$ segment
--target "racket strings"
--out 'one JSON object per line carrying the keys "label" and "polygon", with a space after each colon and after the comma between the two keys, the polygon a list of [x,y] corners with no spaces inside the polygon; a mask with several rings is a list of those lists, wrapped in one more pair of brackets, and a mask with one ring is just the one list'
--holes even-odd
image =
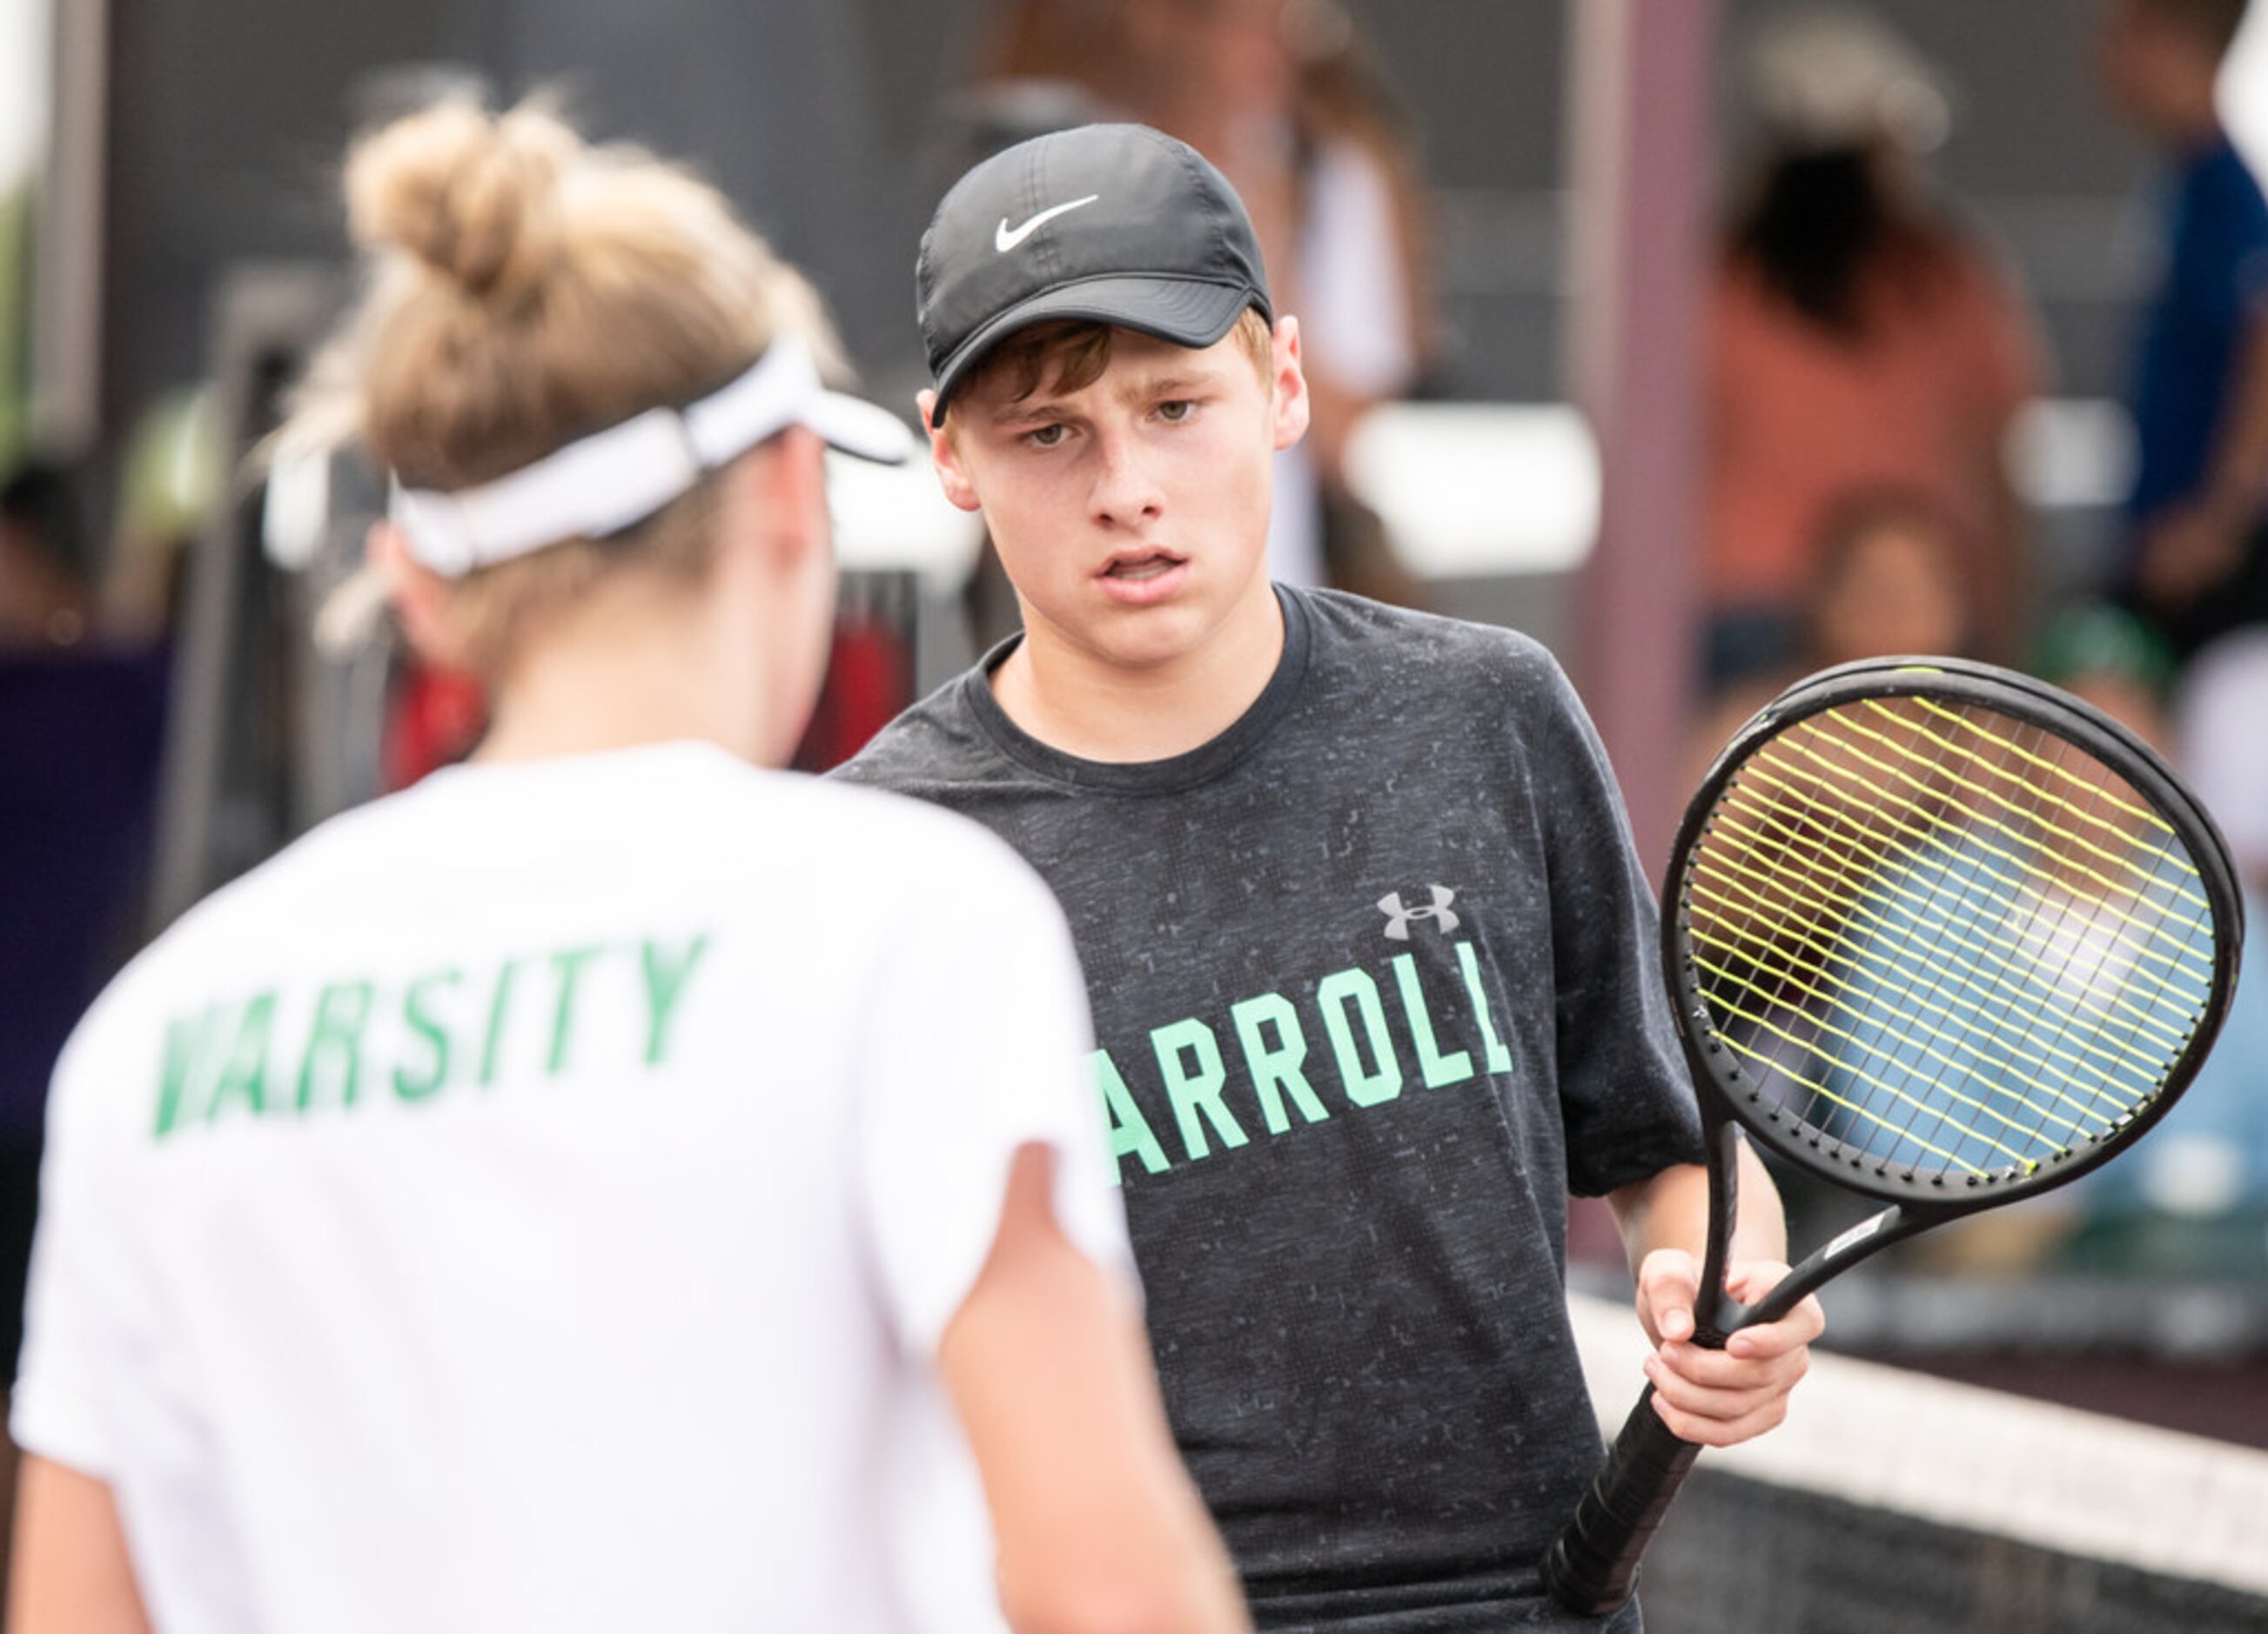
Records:
{"label": "racket strings", "polygon": [[[2061,763],[2066,744],[2041,735],[2043,740],[2054,743],[2054,755],[2044,758],[2024,749],[2021,743],[2012,739],[1985,734],[2029,763],[2070,775]],[[2120,1084],[2099,1080],[2097,1087],[2109,1092],[2112,1099],[2111,1111],[2101,1128],[2088,1132],[2098,1138],[2106,1134],[2132,1110],[2128,1096],[2120,1094]],[[2049,782],[2043,778],[2032,780],[2028,785],[2033,797],[2029,806],[2017,811],[2029,821],[2039,821],[2039,809],[2051,797]],[[2110,909],[2112,896],[2107,894],[2095,894],[2082,939],[2093,938],[2103,912]],[[2073,1025],[2081,1012],[2078,1006],[2066,1006],[2060,1011],[2061,1019],[2049,1041],[2050,1049],[2071,1035]],[[2051,1006],[2031,1006],[2025,1011],[2024,1036],[2030,1039],[2043,1014],[2057,1013]],[[1950,1120],[1941,1113],[1929,1131],[1935,1136],[1944,1136]],[[2156,912],[2161,906],[2153,902],[2146,887],[2139,894],[2139,902]],[[2068,919],[2072,898],[2060,898],[2058,916]],[[2144,1079],[2141,1092],[2146,1095],[2155,1087],[2156,1080]],[[2139,1030],[2128,1038],[2129,1044],[2141,1048]],[[2060,801],[2065,809],[2073,809],[2070,801]],[[2082,816],[2093,816],[2081,807]]]}
{"label": "racket strings", "polygon": [[[2141,880],[2144,890],[2168,883],[2161,873],[2136,862],[2137,838],[2132,832],[2066,798],[2051,794],[2037,779],[2022,779],[2005,765],[1990,762],[1979,754],[1927,728],[1908,722],[1921,735],[1937,742],[1992,775],[2015,784],[2032,802],[2022,807],[1994,788],[1956,775],[1953,780],[2007,812],[2022,816],[2035,833],[2042,832]],[[2102,830],[2119,843],[2115,850],[2084,835],[2048,820],[2047,808],[2051,801],[2056,813]],[[2175,896],[2198,909],[2183,923],[2191,928],[2202,924],[2209,909],[2202,892],[2177,885],[2173,887]],[[2145,854],[2161,861],[2173,862],[2192,880],[2198,878],[2194,866],[2161,848],[2149,848]],[[1859,728],[1862,734],[1897,752],[1912,754],[1877,732]],[[2088,869],[2089,875],[2107,888],[2117,888],[2116,883]],[[1867,700],[1870,710],[1890,715],[1879,700]],[[1989,736],[1987,740],[2012,751],[2019,746]],[[2007,824],[1994,821],[1992,826],[2009,833]],[[2011,836],[2030,841],[2029,835]]]}
{"label": "racket strings", "polygon": [[[2080,1118],[2061,1115],[2025,1098],[2021,1102],[2035,1116],[2064,1124],[2064,1137],[2051,1136],[2033,1125],[1990,1106],[1979,1097],[1954,1089],[1951,1099],[2002,1124],[2004,1129],[2029,1135],[2035,1143],[2058,1146],[2068,1144],[2068,1137],[2084,1130],[2083,1115],[2101,1112],[2100,1095],[2091,1094],[2084,1103],[2033,1075],[2024,1074],[2029,1084],[2054,1100],[2064,1100],[2080,1108]],[[1847,1077],[1854,1077],[1868,1087],[1882,1090],[1890,1099],[1927,1116],[1944,1108],[1827,1049],[1815,1049],[1822,1060]],[[1991,1059],[1970,1034],[1972,1030],[1967,1027],[1946,1027],[1944,1021],[1955,1019],[1946,1007],[1918,994],[1912,985],[1890,977],[1889,982],[1898,992],[1936,1012],[1940,1020],[1935,1035],[1979,1058],[1978,1064],[2004,1070],[2014,1064]],[[1857,1021],[1874,1022],[1879,1019],[1817,984],[1800,980],[1794,967],[1783,961],[1773,972],[1785,979],[1793,978],[1807,996],[1823,999]],[[1830,958],[1864,973],[1859,950],[1839,937],[1826,944],[1815,936],[1804,938]],[[1804,1084],[1814,1095],[1848,1113],[1881,1119],[1867,1107],[1843,1097],[1815,1080],[1806,1078]],[[1729,1005],[1745,1019],[1758,1024],[1790,1042],[1804,1043],[1796,1034],[1739,1005]],[[1908,943],[1907,931],[1859,909],[1859,916],[1873,920],[1876,935],[1885,931],[1903,946]],[[1917,1137],[1925,1153],[1945,1159],[1970,1172],[1983,1172],[1981,1165],[1960,1162],[1935,1143]],[[1922,1054],[1934,1056],[1944,1066],[1959,1071],[1961,1064],[1951,1059],[1927,1037],[1918,1040]],[[2021,1162],[2026,1155],[1997,1139],[1986,1137],[1992,1152]],[[1742,983],[1735,974],[1712,965],[1709,970],[1721,981],[1729,977],[1758,998],[1771,998],[1759,989]],[[1858,1034],[1814,1017],[1822,1028],[1864,1048]],[[1777,859],[1787,855],[1785,846],[1763,849],[1760,854],[1771,860],[1775,872],[1786,872]],[[1828,872],[1840,882],[1851,879],[1849,869],[1830,858]],[[1775,822],[1766,822],[1765,829],[1800,841],[1793,830]],[[1919,1019],[1911,1012],[1892,1012],[1897,1022],[1911,1025]],[[1900,1040],[1912,1041],[1913,1035],[1902,1025],[1895,1029]],[[1894,906],[1911,916],[1911,910],[1894,902]],[[1842,905],[1850,905],[1848,896],[1837,899]],[[2123,1100],[2115,1110],[2124,1111]]]}
{"label": "racket strings", "polygon": [[[1938,904],[1915,892],[1875,887],[1874,876],[1842,865],[1837,879],[1851,888],[1844,893],[1823,893],[1810,905],[1799,899],[1767,901],[1739,879],[1718,875],[1710,860],[1697,866],[1696,878],[1725,878],[1727,887],[1748,898],[1748,908],[1782,913],[1791,907],[1821,906],[1901,953],[1927,953],[1939,958],[1930,985],[1933,991],[1943,989],[1943,944],[1921,938],[1943,936],[1971,957],[1955,957],[1952,962],[1973,979],[1967,990],[1946,992],[1944,1005],[1920,997],[1917,1001],[1934,1013],[1937,1026],[1965,1024],[1948,1006],[1959,1005],[1976,1013],[1986,1004],[1992,968],[1978,961],[1996,955],[1962,933]],[[1813,933],[1799,933],[1798,938],[1823,955],[1858,967],[1873,942],[1855,943],[1838,934],[1823,939]],[[1760,852],[1769,857],[1806,845],[1802,830],[1783,822],[1769,822],[1764,830],[1778,843]],[[1904,996],[1914,996],[1917,989],[1895,975],[1884,975],[1885,983]],[[2109,1064],[2117,1065],[2120,1057],[2082,1042],[2079,1049],[2095,1053]],[[1779,801],[1761,801],[1775,813],[1789,813],[1794,809]],[[1705,890],[1695,895],[1712,906],[1730,906]],[[2052,1070],[2051,1062],[2038,1056],[2026,1056],[2034,1065]],[[2074,1069],[2084,1066],[2078,1053],[2062,1052]],[[1742,869],[1735,872],[1755,877],[1755,869]],[[1781,871],[1778,863],[1768,865],[1774,873]]]}
{"label": "racket strings", "polygon": [[[1788,1043],[1800,1047],[1836,1071],[1853,1078],[1926,1115],[1935,1114],[1942,1122],[1942,1109],[1870,1071],[1862,1062],[1872,1045],[1858,1034],[1822,1022],[1807,1037],[1778,1024],[1771,1017],[1726,1001],[1724,1010]],[[1827,1085],[1800,1076],[1777,1063],[1773,1056],[1749,1044],[1728,1040],[1729,1046],[1756,1063],[1772,1067],[1824,1101],[1845,1111],[1889,1128],[1896,1126],[1872,1112],[1867,1104],[1846,1098]],[[2029,1136],[2036,1143],[2066,1145],[1991,1108],[1981,1100],[1955,1092],[1954,1096],[1981,1115],[1999,1120],[2010,1131]],[[1985,1169],[1935,1144],[1909,1127],[1906,1132],[1921,1151],[1971,1173],[1984,1174]],[[1848,1061],[1818,1041],[1822,1032],[1849,1041],[1859,1059]],[[2028,1162],[2035,1147],[2016,1149],[1988,1137],[1985,1144],[2016,1163]],[[1738,975],[1697,961],[1712,975],[1772,1000]],[[2075,1122],[2066,1125],[2075,1135],[2080,1127]]]}
{"label": "racket strings", "polygon": [[[1823,778],[1814,773],[1814,788],[1826,791],[1830,801],[1846,792],[1864,792],[1869,810],[1889,816],[1893,831],[1918,843],[1866,834],[1867,843],[1886,847],[1918,867],[1947,859],[1971,860],[1946,839],[1943,820],[1929,822],[1896,812],[1915,805],[1911,796],[1848,773],[1807,744],[1793,747],[1830,776]],[[2032,865],[1981,837],[1964,821],[1959,825],[1962,847],[1978,854],[1973,859],[1983,876],[2003,889],[1984,893],[2004,924],[2029,924],[2028,887],[2064,885],[2054,869]],[[2210,980],[2210,967],[2193,970],[2182,963],[2176,952],[2158,951],[2153,945],[2154,930],[2139,933],[2123,929],[2113,933],[2129,950],[2167,966],[2169,973],[2188,975],[2202,986]],[[2180,1031],[2163,1027],[2156,1013],[2120,991],[2110,994],[2109,1002],[2121,1007],[2139,1024],[2160,1027],[2169,1042],[2178,1042]],[[1997,961],[2000,954],[2021,954],[2020,943],[1984,926],[1979,914],[1979,931],[1999,953],[1983,955]],[[2007,862],[2021,871],[2020,874],[2005,873],[1984,860]],[[1784,783],[1777,784],[1802,799],[1819,799]]]}
{"label": "racket strings", "polygon": [[[1984,1012],[1980,999],[1959,991],[1932,997],[1942,983],[1932,981],[1926,990],[1918,982],[1906,980],[1885,968],[1877,975],[1881,985],[1917,1009],[1891,1011],[1895,1020],[1932,1029],[1947,1048],[1970,1055],[1974,1064],[1998,1071],[2014,1071],[2051,1099],[2073,1101],[2068,1091],[2024,1071],[2019,1061],[2051,1074],[2062,1071],[2050,1056],[2062,1054],[2071,1073],[2084,1072],[2087,1064],[2079,1052],[2052,1049],[2041,1054],[2007,1045],[2007,1056],[1992,1055],[1974,1035],[1973,1021]],[[1887,898],[1892,910],[1907,914],[1909,924],[1901,926],[1845,897],[1836,900],[1868,934],[1883,939],[1893,954],[1920,951],[1915,938],[1927,930],[1908,908]],[[1840,936],[1822,938],[1813,932],[1799,932],[1794,939],[1824,961],[1843,965],[1847,974],[1865,972],[1864,946]],[[1752,954],[1696,925],[1695,940],[1734,957],[1770,959],[1778,945],[1743,928],[1736,938],[1756,951]],[[1804,982],[1800,990],[1858,1019],[1871,1019],[1840,990]],[[1800,963],[1786,957],[1770,971],[1793,984],[1805,974]],[[1734,905],[1708,890],[1695,888],[1695,899],[1713,909]],[[1749,899],[1742,909],[1762,904],[1762,900],[1736,881],[1728,887]],[[2083,1111],[2099,1110],[2100,1093],[2089,1093]],[[2097,1049],[2105,1065],[2117,1067],[2120,1057]],[[1948,1066],[1956,1066],[1932,1043],[1926,1047]],[[1706,867],[1697,871],[1697,878],[1708,877]],[[1930,1012],[1926,1021],[1917,1011]]]}
{"label": "racket strings", "polygon": [[[2000,905],[2004,909],[2007,905],[2000,892],[1992,889],[1983,883],[1987,878],[2004,887],[2009,883],[2007,876],[1985,862],[1983,857],[1970,857],[1963,867],[1958,858],[1953,860],[1948,872],[1947,880],[1939,883],[1938,890],[1963,911],[1974,912],[1978,905],[1974,899],[1980,893],[2000,901]],[[1900,1056],[1911,1050],[1911,1041],[1907,1039],[1895,1039],[1889,1041],[1889,1047]],[[1869,838],[1879,842],[1881,838],[1871,819],[1865,828]],[[1868,784],[1861,777],[1860,782],[1878,793],[1881,791],[1878,785]],[[1904,829],[1910,834],[1915,832],[1914,825],[1907,824]],[[1933,983],[1941,990],[1943,985],[1941,977]],[[1974,938],[1964,938],[1968,946],[1974,947]],[[2032,904],[2027,903],[2023,905],[2025,911],[2032,911]],[[2037,1115],[2038,1109],[2036,1102],[2032,1115]],[[2088,932],[2098,939],[2099,933]],[[1940,844],[1936,849],[1942,850],[1944,847]],[[1926,1064],[1905,1063],[1910,1065]],[[1872,1074],[1875,1078],[1879,1080],[1880,1074]],[[1976,1098],[1972,1096],[1968,1098],[1972,1102]],[[2098,924],[2101,916],[2095,916]],[[1842,803],[1847,808],[1847,800]],[[1958,961],[1963,964],[1970,961]],[[1847,810],[1842,814],[1848,815]]]}
{"label": "racket strings", "polygon": [[[2185,941],[2168,941],[2162,932],[2194,931],[2203,923],[2192,916],[2176,917],[2149,895],[2148,885],[2160,876],[2145,873],[2141,890],[2110,879],[2091,866],[2061,853],[2043,835],[2047,827],[2021,807],[2009,807],[2018,814],[2034,818],[2030,833],[1986,813],[1982,820],[1992,832],[2031,853],[2009,850],[1977,834],[1973,825],[1964,821],[1964,839],[1978,851],[1976,872],[2009,894],[1986,893],[1999,908],[2014,912],[2029,911],[2026,891],[2040,887],[2068,900],[2073,893],[2073,874],[2087,883],[2076,887],[2106,908],[2118,896],[2131,896],[2140,913],[2123,914],[2112,934],[2120,946],[2135,954],[2139,964],[2162,966],[2166,975],[2137,974],[2162,999],[2171,991],[2173,976],[2188,977],[2201,993],[2211,980],[2210,961],[2191,967],[2184,961]],[[2139,1020],[2154,1021],[2154,1012],[2118,995],[2118,1002]],[[2179,1033],[2169,1030],[2169,1041],[2178,1041]],[[1895,791],[1874,791],[1892,799]]]}
{"label": "racket strings", "polygon": [[1977,1175],[2012,1166],[2021,1172],[2116,1127],[2154,1095],[2198,1026],[2213,978],[2212,927],[2177,832],[2089,755],[2073,769],[2062,738],[1978,707],[1910,697],[1913,713],[1872,698],[1822,711],[1771,740],[1740,770],[1689,861],[1684,888],[1697,979],[1722,1042],[1752,1065],[1796,1119],[1877,1162]]}
{"label": "racket strings", "polygon": [[[2037,961],[2040,952],[2038,894],[2000,866],[2013,859],[1999,846],[1968,834],[1966,855],[1946,839],[1950,824],[1897,821],[1896,832],[1924,843],[1918,847],[1877,833],[1871,811],[1864,838],[1878,845],[1885,844],[1910,867],[1890,876],[1904,907],[1923,901],[1921,914],[1908,912],[1908,920],[1935,919],[1930,931],[1940,937],[1955,914],[1982,924],[2014,925],[2020,934],[2005,935],[1986,928],[1980,937],[1955,933],[1955,968],[1974,979],[1981,958],[1996,987],[2008,959]],[[2162,1025],[2154,1012],[2114,991],[2114,1003],[2135,1026],[2169,1047],[2178,1047],[2181,1034]],[[1928,887],[1937,902],[1917,897],[1911,880],[1927,878],[1918,868],[1940,864],[1943,876]],[[2150,950],[2124,920],[2113,933],[2113,940],[2146,954]],[[1898,793],[1859,776],[1851,781],[1870,797],[1896,799]],[[2115,1020],[2091,991],[2081,994],[2082,1007],[2107,1024]],[[2052,871],[2033,868],[2029,886],[2053,880]],[[1827,758],[1804,745],[1808,758],[1825,766]],[[2186,1009],[2195,996],[2183,991],[2176,1001]],[[2163,997],[2167,984],[2146,977]],[[1942,902],[1949,909],[1931,913]]]}
{"label": "racket strings", "polygon": [[[2066,744],[2058,738],[2055,754],[2051,759],[2025,748],[2014,739],[1987,730],[1970,715],[1927,697],[1916,696],[1904,700],[1930,715],[1971,732],[2000,747],[2051,778],[2071,784],[2089,799],[2099,799],[2178,843],[2177,830],[2154,809],[2116,796],[2106,784],[2084,778],[2070,771],[2062,760]],[[2161,853],[2176,861],[2190,879],[2199,879],[2198,870],[2176,850]],[[2035,784],[2035,787],[2043,796],[2046,790]]]}
{"label": "racket strings", "polygon": [[[1896,875],[1882,885],[1883,872],[1845,861],[1837,864],[1838,880],[1851,884],[1848,894],[1822,893],[1808,901],[1799,895],[1778,902],[1755,898],[1760,909],[1793,915],[1823,907],[1822,924],[1839,919],[1859,922],[1870,940],[1857,944],[1837,937],[1834,943],[1852,956],[1874,946],[1876,938],[1889,938],[1893,953],[1918,956],[1936,974],[1932,985],[1942,987],[1944,975],[1956,969],[1968,978],[1967,990],[1950,992],[1948,998],[1979,1013],[1990,1006],[1994,985],[2009,958],[2022,953],[2020,945],[2007,938],[1969,935],[1943,903],[1904,884]],[[1819,857],[1802,827],[1817,810],[1816,806],[1749,797],[1781,820],[1764,825],[1777,844],[1757,850],[1766,858],[1795,848]],[[2083,1041],[2077,1049],[2115,1068],[2123,1063],[2123,1056]],[[1896,841],[1881,841],[1885,848],[1914,861],[1927,861],[1926,854]],[[1760,777],[1769,786],[1786,790],[1801,802],[1801,791],[1768,777]],[[1756,869],[1734,863],[1731,871],[1759,878]],[[1928,835],[1912,823],[1900,823],[1900,832]],[[1995,905],[2006,910],[2015,904],[1995,896]]]}
{"label": "racket strings", "polygon": [[[2074,1110],[2061,1111],[2021,1095],[2017,1103],[2041,1121],[2059,1125],[2066,1138],[2089,1133],[2088,1119],[2100,1118],[2105,1128],[2126,1109],[2123,1099],[2114,1101],[2107,1116],[2100,1092],[2091,1092],[2084,1100],[2054,1084],[2015,1068],[2012,1062],[1997,1059],[1965,1033],[1946,1033],[1933,1036],[1904,1034],[1944,1071],[1963,1073],[1977,1070],[2014,1071],[2029,1089]],[[1879,1033],[1878,1018],[1852,1004],[1840,990],[1805,980],[1798,968],[1767,968],[1767,972],[1828,1011],[1838,1012]],[[1714,979],[1738,988],[1749,997],[1769,1005],[1785,1003],[1783,993],[1765,990],[1731,968],[1697,958],[1697,964]],[[1956,1089],[1952,1097],[2012,1129],[2043,1142],[2051,1138],[2045,1132]],[[1816,1028],[1863,1049],[1874,1048],[1860,1032],[1815,1016]],[[1769,1020],[1727,1000],[1727,1010],[1758,1025],[1771,1026]],[[1896,1012],[1896,1021],[1918,1023],[1912,1012]],[[1837,1066],[1846,1066],[1822,1049],[1817,1052]],[[1900,994],[1913,997],[1912,988],[1898,984]],[[1900,1099],[1911,1099],[1894,1088]]]}
{"label": "racket strings", "polygon": [[[1988,855],[2034,880],[2059,883],[2073,872],[2106,893],[2127,889],[2091,867],[2056,850],[2036,834],[2026,835],[1999,818],[1963,807],[1966,815],[2018,846],[2029,846],[2035,856],[2030,858],[1999,846],[1970,831],[1966,834]],[[1887,764],[1860,752],[1854,752],[1862,762],[1885,771],[1906,784],[1916,795],[1931,796],[1938,792],[1905,769]],[[2145,938],[2132,943],[2136,951],[2175,968],[2179,962],[2176,953],[2157,951]],[[1887,804],[1905,799],[1894,789],[1866,784],[1867,791]],[[2024,880],[1994,872],[1995,882],[2020,890]],[[2210,980],[2209,968],[2184,973]],[[2199,922],[2193,917],[2174,928],[2195,928]],[[1859,735],[1874,740],[1881,734],[1859,727]],[[1807,748],[1799,750],[1816,760],[1818,755]]]}

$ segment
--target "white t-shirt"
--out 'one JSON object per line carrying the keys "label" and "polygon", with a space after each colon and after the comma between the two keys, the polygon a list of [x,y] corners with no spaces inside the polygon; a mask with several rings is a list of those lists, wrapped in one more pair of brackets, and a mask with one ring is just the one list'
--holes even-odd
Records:
{"label": "white t-shirt", "polygon": [[166,1633],[986,1629],[998,1626],[988,1528],[972,1465],[930,1362],[990,1248],[1012,1152],[1029,1141],[1057,1148],[1057,1212],[1071,1239],[1105,1264],[1131,1267],[1087,1071],[1085,995],[1059,913],[1032,872],[975,825],[883,794],[750,769],[711,747],[679,744],[549,762],[458,769],[329,823],[185,917],[121,976],[82,1024],[57,1069],[15,1433],[24,1446],[110,1483],[152,1616]]}

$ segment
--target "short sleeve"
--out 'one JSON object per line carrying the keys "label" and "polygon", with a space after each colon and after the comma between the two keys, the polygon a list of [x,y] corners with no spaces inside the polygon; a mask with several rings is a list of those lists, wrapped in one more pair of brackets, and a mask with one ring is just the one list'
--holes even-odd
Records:
{"label": "short sleeve", "polygon": [[1118,1194],[1107,1181],[1107,1152],[1089,1058],[1094,1046],[1086,997],[1067,926],[1043,883],[1002,844],[971,828],[966,851],[932,864],[931,894],[912,907],[870,1005],[859,1082],[858,1154],[862,1205],[886,1304],[906,1345],[920,1354],[932,1351],[980,1274],[997,1234],[1011,1161],[1023,1145],[1042,1145],[1056,1152],[1056,1218],[1073,1246],[1133,1285],[1133,1262]]}
{"label": "short sleeve", "polygon": [[1570,1188],[1579,1195],[1601,1196],[1677,1164],[1704,1160],[1697,1111],[1658,968],[1658,910],[1636,854],[1626,814],[1602,742],[1563,672],[1550,664],[1533,777],[1546,831],[1559,1094],[1566,1136]]}
{"label": "short sleeve", "polygon": [[20,1448],[97,1478],[114,1479],[119,1452],[113,1431],[134,1305],[129,1249],[129,1216],[136,1189],[122,1171],[122,1144],[107,1125],[116,1108],[106,1103],[107,1076],[99,1064],[114,1041],[93,1018],[83,1023],[61,1056],[49,1097],[48,1134],[41,1167],[40,1211],[28,1284],[23,1349],[11,1402],[11,1432]]}

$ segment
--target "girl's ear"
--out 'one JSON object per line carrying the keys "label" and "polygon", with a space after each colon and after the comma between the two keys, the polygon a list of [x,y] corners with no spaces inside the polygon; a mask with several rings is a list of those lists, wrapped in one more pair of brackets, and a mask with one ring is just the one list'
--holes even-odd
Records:
{"label": "girl's ear", "polygon": [[387,596],[411,646],[423,660],[453,666],[462,662],[463,651],[447,616],[448,596],[447,581],[414,559],[401,528],[383,517],[372,524],[365,539],[369,563],[382,575]]}

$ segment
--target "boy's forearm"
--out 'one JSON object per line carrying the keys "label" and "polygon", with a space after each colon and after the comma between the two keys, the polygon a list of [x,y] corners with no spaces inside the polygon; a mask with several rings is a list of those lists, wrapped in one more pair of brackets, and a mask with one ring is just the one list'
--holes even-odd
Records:
{"label": "boy's forearm", "polygon": [[[1681,1249],[1699,1257],[1706,1251],[1708,1180],[1704,1165],[1678,1165],[1609,1195],[1633,1272],[1651,1252],[1664,1248]],[[1786,1262],[1787,1248],[1784,1218],[1777,1189],[1763,1164],[1745,1140],[1740,1144],[1738,1207],[1729,1258],[1734,1263],[1747,1261]]]}

